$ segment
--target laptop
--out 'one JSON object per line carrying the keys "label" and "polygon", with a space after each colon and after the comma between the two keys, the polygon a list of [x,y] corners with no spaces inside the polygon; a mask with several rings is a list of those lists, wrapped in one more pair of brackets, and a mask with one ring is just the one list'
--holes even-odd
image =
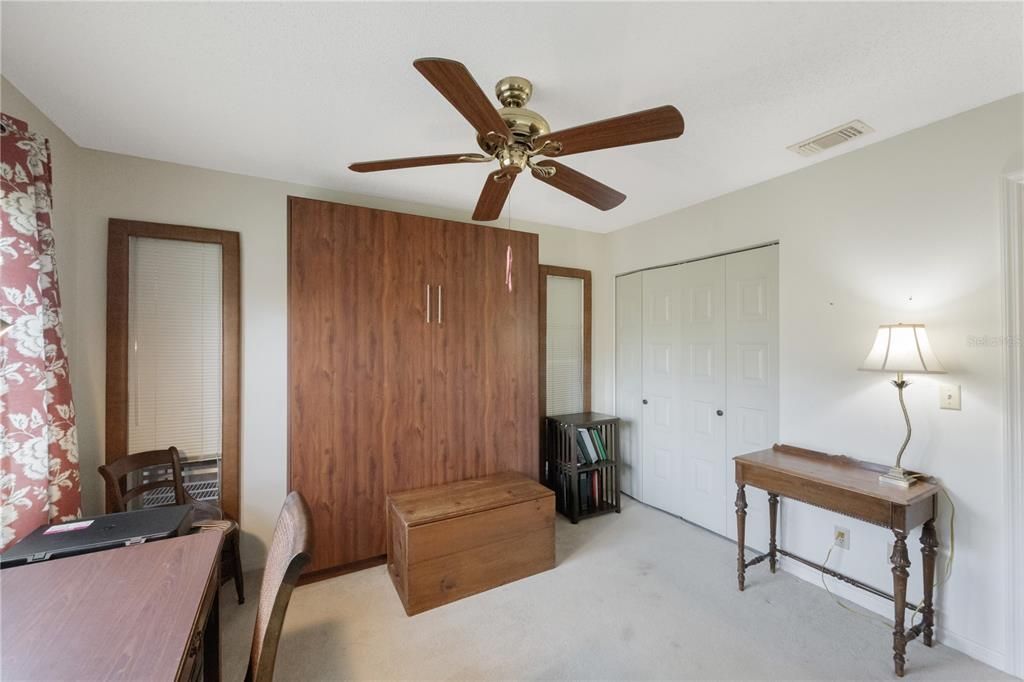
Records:
{"label": "laptop", "polygon": [[0,568],[4,568],[76,555],[173,537],[187,533],[192,525],[192,505],[173,505],[105,515],[50,525],[41,526],[0,555]]}

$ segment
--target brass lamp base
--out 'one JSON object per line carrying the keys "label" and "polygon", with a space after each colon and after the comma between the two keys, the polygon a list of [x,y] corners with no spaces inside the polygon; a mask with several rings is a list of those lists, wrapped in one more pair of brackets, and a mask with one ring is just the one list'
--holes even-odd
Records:
{"label": "brass lamp base", "polygon": [[916,479],[902,468],[896,467],[891,467],[888,472],[879,476],[879,481],[883,483],[900,486],[904,488],[908,488],[913,484]]}

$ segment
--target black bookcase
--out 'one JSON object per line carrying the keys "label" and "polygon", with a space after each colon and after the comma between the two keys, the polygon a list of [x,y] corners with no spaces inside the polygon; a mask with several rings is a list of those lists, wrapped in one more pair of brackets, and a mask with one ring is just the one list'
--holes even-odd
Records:
{"label": "black bookcase", "polygon": [[[575,524],[581,519],[611,512],[621,512],[621,501],[618,462],[618,417],[590,412],[576,414],[550,416],[545,419],[545,467],[544,478],[546,485],[556,492],[557,509]],[[596,446],[595,431],[607,457],[592,463],[582,449],[586,444],[580,444],[579,429],[584,429],[592,444]]]}

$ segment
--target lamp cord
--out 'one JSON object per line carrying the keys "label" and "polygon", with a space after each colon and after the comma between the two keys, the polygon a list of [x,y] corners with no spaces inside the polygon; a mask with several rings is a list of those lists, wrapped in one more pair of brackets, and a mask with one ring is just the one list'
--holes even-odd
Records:
{"label": "lamp cord", "polygon": [[[886,622],[880,620],[877,616],[864,614],[860,611],[851,608],[842,602],[839,597],[830,590],[826,581],[826,574],[823,569],[820,574],[822,586],[837,605],[849,612],[874,624],[890,629],[890,625]],[[834,542],[829,548],[822,564],[822,568],[826,568],[832,552],[835,547]]]}
{"label": "lamp cord", "polygon": [[[950,579],[952,570],[955,552],[955,506],[950,495],[944,488],[939,488],[950,505],[949,532],[949,555],[942,578],[933,582],[933,591],[940,586],[945,584]],[[890,624],[851,608],[846,605],[830,590],[826,581],[826,572],[821,571],[821,582],[823,587],[836,604],[848,611],[879,625],[890,628]],[[910,627],[914,627],[916,619],[925,605],[923,598],[913,613],[911,618]],[[822,564],[823,568],[827,567],[832,551],[835,547],[834,543],[829,548]]]}
{"label": "lamp cord", "polygon": [[[946,562],[942,578],[933,582],[933,590],[946,583],[950,579],[953,564],[955,549],[954,520],[955,522],[955,506],[948,492],[944,488],[940,488],[943,494],[950,505],[949,536],[949,556]],[[923,599],[915,611],[911,619],[911,627],[914,626],[916,617],[919,615],[924,605]]]}

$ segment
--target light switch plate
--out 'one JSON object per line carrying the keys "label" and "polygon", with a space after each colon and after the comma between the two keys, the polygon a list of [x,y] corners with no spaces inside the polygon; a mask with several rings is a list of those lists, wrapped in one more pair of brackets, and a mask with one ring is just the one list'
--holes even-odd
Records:
{"label": "light switch plate", "polygon": [[940,409],[961,410],[961,389],[960,385],[939,385],[940,396]]}

